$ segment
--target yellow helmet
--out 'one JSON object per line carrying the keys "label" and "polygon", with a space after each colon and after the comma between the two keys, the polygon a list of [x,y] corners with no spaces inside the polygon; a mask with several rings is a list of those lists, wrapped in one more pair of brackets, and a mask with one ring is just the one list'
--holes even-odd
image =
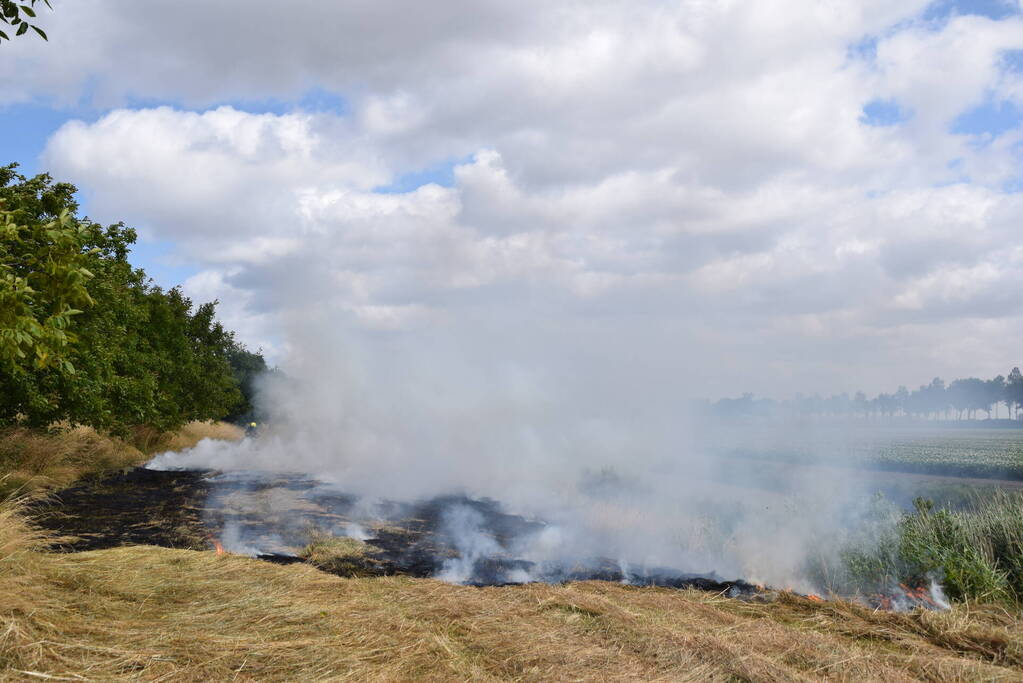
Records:
{"label": "yellow helmet", "polygon": [[257,425],[257,423],[255,422],[251,422],[249,426],[254,427],[258,426]]}

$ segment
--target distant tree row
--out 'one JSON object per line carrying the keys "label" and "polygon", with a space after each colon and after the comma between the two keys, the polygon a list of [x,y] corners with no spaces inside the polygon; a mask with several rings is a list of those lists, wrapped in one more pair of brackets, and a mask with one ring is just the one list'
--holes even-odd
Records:
{"label": "distant tree row", "polygon": [[978,420],[982,413],[988,420],[1001,418],[1003,405],[1005,417],[1016,420],[1023,419],[1023,374],[1015,366],[1007,375],[985,380],[974,377],[954,380],[947,384],[940,378],[935,378],[928,384],[911,391],[901,385],[894,393],[881,393],[870,399],[862,392],[837,394],[825,397],[818,394],[810,396],[797,395],[791,400],[755,399],[752,394],[744,394],[739,398],[725,398],[702,406],[707,412],[724,417],[759,415],[772,415],[781,413],[811,416],[844,417],[899,417],[935,420]]}
{"label": "distant tree row", "polygon": [[76,189],[68,183],[54,183],[47,174],[27,179],[12,165],[0,168],[0,425],[48,426],[59,422],[86,425],[112,433],[125,433],[133,427],[146,426],[162,431],[172,430],[189,421],[241,417],[252,411],[253,378],[267,368],[261,355],[246,350],[215,318],[216,302],[196,305],[177,288],[165,290],[155,285],[127,260],[137,233],[121,223],[105,227],[77,217]]}

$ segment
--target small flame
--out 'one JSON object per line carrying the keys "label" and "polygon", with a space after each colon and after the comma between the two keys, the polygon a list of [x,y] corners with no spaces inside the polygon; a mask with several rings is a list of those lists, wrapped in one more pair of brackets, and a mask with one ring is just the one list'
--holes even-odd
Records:
{"label": "small flame", "polygon": [[947,609],[948,605],[939,585],[932,581],[930,587],[924,586],[912,587],[904,583],[899,583],[888,592],[883,594],[875,594],[869,597],[867,603],[876,609],[888,611],[907,611],[918,608],[931,609]]}
{"label": "small flame", "polygon": [[927,588],[921,587],[914,589],[900,583],[899,586],[907,596],[911,599],[922,602],[933,607],[937,607],[936,603],[932,599]]}
{"label": "small flame", "polygon": [[807,595],[807,597],[810,601],[817,602],[824,602],[823,598],[816,594],[811,594]]}
{"label": "small flame", "polygon": [[225,554],[225,551],[220,541],[216,537],[211,539],[215,549],[216,555],[220,556]]}

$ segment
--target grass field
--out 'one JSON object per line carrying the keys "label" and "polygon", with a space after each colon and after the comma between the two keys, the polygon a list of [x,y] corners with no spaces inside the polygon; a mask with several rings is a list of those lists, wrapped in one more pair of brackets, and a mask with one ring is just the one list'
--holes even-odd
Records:
{"label": "grass field", "polygon": [[818,603],[785,593],[769,604],[745,603],[703,592],[637,588],[602,582],[477,588],[406,578],[342,579],[302,565],[284,567],[241,557],[139,546],[61,556],[37,553],[19,544],[9,531],[0,541],[0,593],[10,597],[0,602],[0,680],[304,680],[695,680],[704,681],[893,680],[1017,680],[1023,677],[1023,625],[1017,617],[992,607],[959,606],[948,612],[884,613],[845,603]]}

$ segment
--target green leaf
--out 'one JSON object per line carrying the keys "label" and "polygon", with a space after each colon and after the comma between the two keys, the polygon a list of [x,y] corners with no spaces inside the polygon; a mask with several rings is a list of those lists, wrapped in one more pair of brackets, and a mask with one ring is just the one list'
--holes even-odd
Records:
{"label": "green leaf", "polygon": [[48,38],[45,32],[39,28],[35,26],[30,27],[36,32],[39,36],[48,41]]}
{"label": "green leaf", "polygon": [[35,12],[29,6],[22,4],[20,6],[22,11],[31,18],[35,18],[36,16]]}
{"label": "green leaf", "polygon": [[29,24],[22,22],[18,29],[16,33],[17,36],[23,35],[28,30],[29,26]]}
{"label": "green leaf", "polygon": [[5,33],[2,31],[0,31],[0,39],[3,39],[10,40],[9,36]]}

